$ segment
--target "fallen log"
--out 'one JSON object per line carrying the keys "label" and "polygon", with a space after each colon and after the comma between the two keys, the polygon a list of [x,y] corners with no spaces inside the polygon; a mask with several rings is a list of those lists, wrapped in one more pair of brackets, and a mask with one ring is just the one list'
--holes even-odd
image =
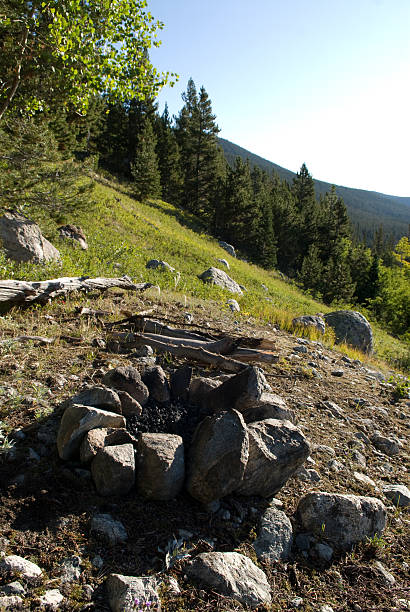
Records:
{"label": "fallen log", "polygon": [[210,341],[213,339],[204,334],[195,332],[185,329],[181,329],[169,326],[157,320],[148,319],[144,318],[140,313],[119,321],[107,323],[106,328],[110,329],[115,326],[122,325],[130,325],[131,328],[147,333],[151,333],[176,338],[206,340]]}
{"label": "fallen log", "polygon": [[264,362],[269,363],[277,363],[279,360],[279,355],[273,353],[269,351],[264,351],[253,349],[249,349],[245,347],[238,347],[231,353],[229,353],[233,358],[246,363]]}
{"label": "fallen log", "polygon": [[0,340],[0,346],[5,345],[11,344],[15,342],[23,343],[32,341],[33,342],[42,345],[47,345],[51,344],[56,340],[53,338],[38,336],[23,335],[21,336],[11,337],[6,339]]}
{"label": "fallen log", "polygon": [[236,347],[236,342],[231,338],[224,338],[216,341],[194,338],[187,338],[163,336],[159,334],[149,333],[145,333],[141,334],[129,332],[112,332],[109,338],[124,344],[129,348],[133,348],[141,345],[140,339],[143,338],[146,340],[145,344],[150,344],[150,340],[162,342],[167,342],[175,346],[180,346],[196,348],[203,348],[208,351],[217,354],[227,354],[232,352]]}
{"label": "fallen log", "polygon": [[35,302],[38,303],[46,303],[50,299],[75,291],[82,291],[86,292],[94,290],[104,291],[110,288],[120,288],[132,291],[143,291],[153,286],[151,283],[133,283],[129,277],[125,276],[118,278],[91,278],[85,277],[68,277],[36,282],[31,282],[11,280],[0,280],[0,302],[4,306]]}

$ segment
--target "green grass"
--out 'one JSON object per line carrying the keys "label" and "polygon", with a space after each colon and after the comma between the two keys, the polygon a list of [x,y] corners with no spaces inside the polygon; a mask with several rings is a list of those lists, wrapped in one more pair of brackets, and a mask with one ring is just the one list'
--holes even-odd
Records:
{"label": "green grass", "polygon": [[[282,329],[292,330],[291,321],[295,316],[333,310],[300,291],[296,286],[280,279],[277,272],[264,270],[256,266],[232,257],[219,247],[217,240],[204,233],[195,217],[160,200],[143,203],[138,202],[126,193],[128,188],[104,181],[95,185],[92,203],[88,212],[79,212],[77,217],[66,218],[67,222],[80,225],[88,236],[89,251],[81,251],[58,239],[57,225],[50,220],[43,220],[41,224],[44,234],[61,250],[62,264],[53,263],[45,265],[15,264],[0,256],[0,275],[4,278],[12,278],[24,280],[41,280],[61,276],[120,276],[126,274],[139,281],[148,281],[156,284],[164,291],[170,291],[223,304],[232,296],[219,288],[205,284],[196,277],[210,266],[223,267],[217,260],[224,257],[230,264],[229,276],[247,288],[242,297],[237,298],[241,308],[240,318],[245,319],[252,317],[266,323],[278,324]],[[373,322],[377,355],[385,359],[405,360],[409,348],[390,336]],[[146,269],[146,262],[151,258],[163,259],[180,272],[179,280],[174,273]],[[268,293],[262,287],[262,283],[268,287]],[[342,349],[349,354],[349,348]]]}

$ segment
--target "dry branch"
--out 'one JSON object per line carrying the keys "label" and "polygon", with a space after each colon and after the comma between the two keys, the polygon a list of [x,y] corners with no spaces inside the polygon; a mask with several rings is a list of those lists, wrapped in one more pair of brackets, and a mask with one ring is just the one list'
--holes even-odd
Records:
{"label": "dry branch", "polygon": [[73,291],[82,291],[87,292],[93,290],[104,291],[110,288],[120,288],[132,291],[143,291],[153,286],[151,283],[133,283],[127,275],[120,278],[99,278],[77,277],[68,277],[36,282],[32,282],[9,280],[0,280],[0,303],[10,306],[21,303],[30,303],[34,302],[45,303],[50,299],[61,296]]}

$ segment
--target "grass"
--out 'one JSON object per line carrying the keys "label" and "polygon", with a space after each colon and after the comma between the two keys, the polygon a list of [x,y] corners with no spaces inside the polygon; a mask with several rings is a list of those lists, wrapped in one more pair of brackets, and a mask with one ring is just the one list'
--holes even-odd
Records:
{"label": "grass", "polygon": [[[41,280],[61,276],[120,276],[125,274],[139,281],[149,281],[159,286],[161,291],[181,294],[187,298],[196,298],[224,305],[231,295],[217,287],[204,284],[197,276],[210,266],[219,266],[218,258],[225,258],[230,264],[229,275],[246,289],[243,296],[238,299],[242,312],[234,315],[243,322],[251,317],[266,324],[278,325],[282,329],[293,332],[292,321],[295,316],[333,310],[300,291],[293,283],[282,280],[276,271],[266,271],[254,265],[232,257],[220,248],[216,240],[205,233],[195,217],[167,203],[157,200],[145,203],[137,202],[123,187],[105,180],[96,183],[93,194],[93,202],[88,212],[79,212],[76,218],[67,218],[65,221],[81,225],[88,237],[89,251],[82,251],[59,239],[56,224],[50,219],[41,221],[43,232],[61,251],[61,262],[42,265],[12,263],[0,255],[0,277],[27,280]],[[389,361],[399,367],[409,361],[409,347],[387,334],[381,327],[372,322],[374,332],[377,358]],[[164,259],[180,273],[180,278],[174,273],[146,269],[146,262],[151,258]],[[339,350],[352,357],[363,359],[363,355],[347,347],[340,346]],[[297,330],[311,339],[320,339],[313,330]],[[334,343],[334,339],[330,333],[324,340],[331,347]],[[262,283],[267,287],[267,292],[262,287]]]}

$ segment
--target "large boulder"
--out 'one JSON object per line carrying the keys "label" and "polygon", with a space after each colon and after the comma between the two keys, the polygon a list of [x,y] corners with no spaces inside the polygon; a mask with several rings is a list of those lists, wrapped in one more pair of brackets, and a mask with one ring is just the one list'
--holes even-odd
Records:
{"label": "large boulder", "polygon": [[88,431],[97,428],[125,428],[126,424],[124,417],[116,414],[93,407],[71,404],[66,409],[61,420],[57,436],[57,447],[60,458],[65,460],[73,458],[79,450],[83,438]]}
{"label": "large boulder", "polygon": [[145,368],[145,369],[141,378],[143,382],[148,388],[150,396],[156,401],[160,403],[164,403],[170,401],[170,387],[165,373],[161,366],[157,365]]}
{"label": "large boulder", "polygon": [[106,446],[114,446],[120,444],[132,443],[136,448],[137,444],[137,440],[126,429],[120,428],[99,428],[88,431],[82,440],[80,448],[80,461],[83,463],[88,463],[95,457],[100,449]]}
{"label": "large boulder", "polygon": [[253,547],[259,560],[270,562],[287,559],[291,550],[293,539],[293,531],[291,522],[284,512],[280,510],[273,504],[264,512],[261,518],[257,539],[253,542]]}
{"label": "large boulder", "polygon": [[298,428],[288,421],[282,421],[274,419],[268,419],[246,425],[249,438],[249,456],[242,482],[236,490],[236,493],[247,496],[257,495],[268,498],[274,496],[277,492],[305,461],[309,454],[310,450],[308,442],[303,434]]}
{"label": "large boulder", "polygon": [[184,449],[182,437],[175,435],[160,433],[142,433],[139,438],[137,460],[137,490],[145,499],[162,500],[171,500],[179,493],[183,486],[185,474]]}
{"label": "large boulder", "polygon": [[233,409],[243,412],[247,411],[251,406],[260,401],[264,393],[271,390],[261,369],[254,366],[248,366],[242,371],[226,380],[221,384],[216,386],[214,390],[210,391],[206,396],[206,402],[213,411]]}
{"label": "large boulder", "polygon": [[241,409],[245,422],[248,423],[270,419],[294,421],[295,416],[293,411],[287,407],[285,400],[281,397],[272,393],[262,392],[260,399],[259,399],[242,408]]}
{"label": "large boulder", "polygon": [[238,486],[242,479],[248,459],[248,436],[242,416],[237,412],[232,410],[207,417],[199,424],[194,434],[188,459],[186,488],[192,497],[206,504],[219,499],[235,490]]}
{"label": "large boulder", "polygon": [[216,285],[231,292],[239,295],[243,295],[242,289],[240,287],[238,283],[229,277],[227,273],[219,269],[214,267],[210,267],[197,277],[205,283],[208,283]]}
{"label": "large boulder", "polygon": [[87,387],[83,390],[72,397],[70,401],[71,404],[77,404],[87,406],[91,406],[119,414],[122,412],[120,399],[117,393],[112,389],[102,386],[95,386]]}
{"label": "large boulder", "polygon": [[116,390],[125,391],[142,406],[144,406],[148,400],[149,394],[148,389],[141,379],[141,375],[137,369],[131,366],[121,366],[108,371],[103,378],[103,383],[108,386]]}
{"label": "large boulder", "polygon": [[209,393],[214,389],[220,386],[222,383],[221,381],[215,378],[201,377],[194,377],[190,382],[188,393],[188,397],[189,403],[198,406],[202,406],[204,402],[207,398]]}
{"label": "large boulder", "polygon": [[298,327],[309,327],[314,328],[322,334],[324,334],[326,326],[325,322],[321,316],[317,315],[304,315],[297,317],[292,320],[292,325],[297,328]]}
{"label": "large boulder", "polygon": [[160,612],[161,608],[160,598],[158,592],[158,582],[156,578],[152,577],[134,577],[117,574],[111,574],[107,580],[106,585],[109,603],[112,612],[134,612],[141,608],[148,610],[151,605],[154,610]]}
{"label": "large boulder", "polygon": [[338,343],[344,342],[364,352],[369,354],[373,352],[373,335],[371,327],[366,318],[359,312],[348,310],[342,310],[329,313],[324,315],[325,323],[334,330],[336,337]]}
{"label": "large boulder", "polygon": [[77,243],[83,251],[88,249],[86,237],[81,227],[70,224],[68,224],[58,228],[60,238],[65,239],[71,240],[74,244]]}
{"label": "large boulder", "polygon": [[91,464],[91,471],[95,486],[99,494],[104,496],[121,495],[126,495],[131,489],[135,482],[135,466],[134,449],[133,445],[128,443],[114,446],[108,446],[100,449]]}
{"label": "large boulder", "polygon": [[60,259],[60,253],[48,240],[44,238],[38,225],[20,213],[8,211],[0,218],[0,240],[8,258],[20,262],[30,261],[36,263],[46,262]]}
{"label": "large boulder", "polygon": [[386,523],[386,508],[380,500],[372,497],[357,496],[349,494],[342,494],[322,492],[311,492],[304,496],[299,502],[297,511],[304,528],[315,535],[326,539],[340,548],[346,549],[368,537],[372,537],[376,534],[380,534],[384,530]]}
{"label": "large boulder", "polygon": [[224,241],[220,240],[219,242],[219,246],[229,253],[231,256],[236,257],[236,255],[234,247],[230,244],[229,244]]}
{"label": "large boulder", "polygon": [[247,606],[252,608],[271,603],[270,587],[265,573],[259,568],[246,556],[236,552],[210,552],[197,555],[186,567],[186,573],[197,581],[210,587],[219,593],[232,598]]}

